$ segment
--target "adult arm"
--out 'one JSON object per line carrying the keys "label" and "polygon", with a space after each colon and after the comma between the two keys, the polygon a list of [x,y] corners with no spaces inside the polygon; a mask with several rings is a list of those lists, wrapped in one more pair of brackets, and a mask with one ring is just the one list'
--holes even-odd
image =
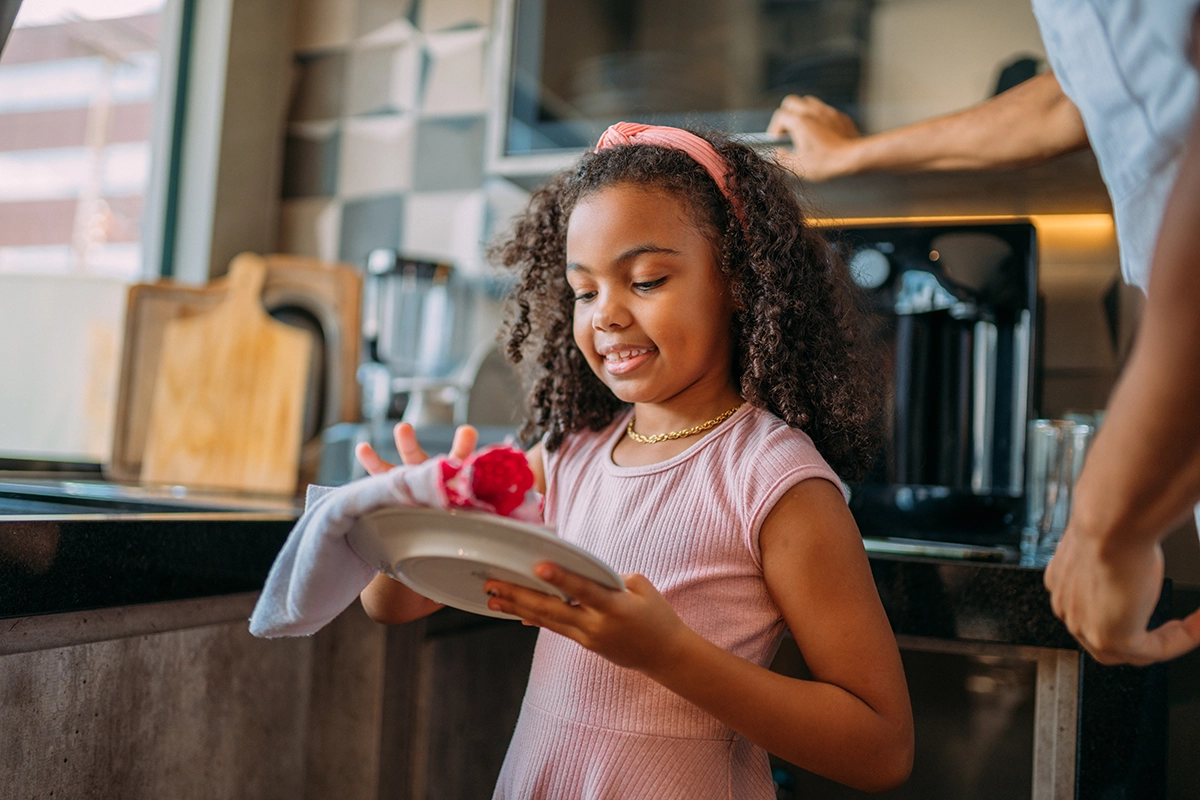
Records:
{"label": "adult arm", "polygon": [[[1142,322],[1131,357],[1112,396],[1106,420],[1093,445],[1078,482],[1069,525],[1044,577],[1055,612],[1093,656],[1102,662],[1144,664],[1174,658],[1200,644],[1200,612],[1147,632],[1148,621],[1161,591],[1164,568],[1161,540],[1200,502],[1200,120],[1194,118],[1180,170],[1166,209],[1151,269],[1151,279]],[[1193,25],[1194,39],[1200,25]]]}
{"label": "adult arm", "polygon": [[579,601],[574,607],[547,595],[494,581],[485,587],[497,594],[488,604],[569,637],[619,665],[638,670],[698,706],[764,749],[806,769],[862,790],[881,791],[901,785],[910,773],[913,754],[913,725],[907,689],[895,639],[881,605],[858,531],[839,490],[825,480],[812,478],[789,490],[770,513],[759,536],[768,589],[791,629],[814,679],[800,680],[775,673],[724,650],[687,628],[647,579],[639,575],[625,576],[628,592],[616,592],[548,564],[538,565],[539,575]]}
{"label": "adult arm", "polygon": [[936,170],[976,170],[1012,168],[1038,163],[1086,147],[1088,142],[1080,114],[1071,100],[1064,94],[1055,76],[1047,71],[971,108],[869,136],[860,136],[851,119],[814,97],[787,96],[774,114],[767,130],[770,134],[791,136],[793,150],[779,149],[776,154],[782,164],[807,180],[820,181],[842,176],[872,172],[906,172]]}

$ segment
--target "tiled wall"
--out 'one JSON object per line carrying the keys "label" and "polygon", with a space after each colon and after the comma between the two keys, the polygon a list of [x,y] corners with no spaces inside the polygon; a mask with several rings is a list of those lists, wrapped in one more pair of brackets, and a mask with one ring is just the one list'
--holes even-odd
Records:
{"label": "tiled wall", "polygon": [[369,250],[391,246],[408,255],[448,260],[468,275],[484,272],[483,245],[524,203],[525,194],[508,182],[484,176],[485,125],[489,100],[486,74],[493,40],[493,0],[301,0],[295,51],[295,74],[286,145],[280,247],[286,251],[362,265]]}

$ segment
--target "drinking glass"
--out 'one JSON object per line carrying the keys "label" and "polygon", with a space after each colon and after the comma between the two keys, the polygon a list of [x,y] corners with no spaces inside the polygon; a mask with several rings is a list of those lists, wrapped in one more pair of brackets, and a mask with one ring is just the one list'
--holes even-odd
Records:
{"label": "drinking glass", "polygon": [[1027,446],[1026,493],[1026,515],[1021,542],[1021,563],[1030,566],[1045,566],[1053,555],[1069,520],[1075,485],[1095,432],[1095,425],[1068,419],[1038,419],[1030,422]]}

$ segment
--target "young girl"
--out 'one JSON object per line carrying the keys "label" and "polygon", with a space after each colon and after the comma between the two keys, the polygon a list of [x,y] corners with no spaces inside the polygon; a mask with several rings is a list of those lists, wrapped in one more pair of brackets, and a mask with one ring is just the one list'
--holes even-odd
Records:
{"label": "young girl", "polygon": [[[573,169],[537,192],[512,236],[496,250],[505,265],[521,270],[505,335],[511,359],[533,363],[532,411],[522,433],[541,439],[528,453],[549,526],[624,574],[628,592],[613,591],[547,563],[537,567],[540,576],[574,599],[573,603],[497,581],[488,582],[489,606],[541,627],[525,701],[494,797],[502,798],[774,798],[766,750],[813,772],[864,790],[883,791],[906,781],[913,756],[912,718],[900,657],[839,479],[860,476],[874,447],[880,382],[863,350],[847,269],[805,219],[780,170],[745,146],[712,134],[620,123]],[[364,607],[380,621],[404,622],[438,607],[382,575],[362,593]],[[800,681],[767,670],[787,626],[799,646],[813,679]],[[400,426],[396,439],[406,463],[423,459],[410,427]],[[451,456],[463,457],[474,447],[473,431],[463,428]],[[387,468],[369,448],[359,455],[374,473]]]}

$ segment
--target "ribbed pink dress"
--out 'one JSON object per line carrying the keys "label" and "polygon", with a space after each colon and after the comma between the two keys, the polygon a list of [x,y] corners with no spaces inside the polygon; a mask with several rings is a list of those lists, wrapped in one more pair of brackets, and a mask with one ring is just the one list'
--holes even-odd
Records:
{"label": "ribbed pink dress", "polygon": [[[767,592],[757,543],[761,524],[781,495],[800,481],[820,477],[842,485],[806,435],[765,411],[746,405],[710,434],[668,461],[641,467],[618,467],[610,456],[629,419],[626,414],[603,432],[575,434],[546,459],[546,518],[562,538],[593,553],[619,573],[641,572],[667,598],[684,623],[714,644],[757,664],[766,666],[775,655],[785,624]],[[654,799],[769,799],[775,796],[766,753],[701,709],[635,671],[616,666],[565,637],[543,629],[539,635],[524,703],[493,797],[507,800],[585,798]]]}

